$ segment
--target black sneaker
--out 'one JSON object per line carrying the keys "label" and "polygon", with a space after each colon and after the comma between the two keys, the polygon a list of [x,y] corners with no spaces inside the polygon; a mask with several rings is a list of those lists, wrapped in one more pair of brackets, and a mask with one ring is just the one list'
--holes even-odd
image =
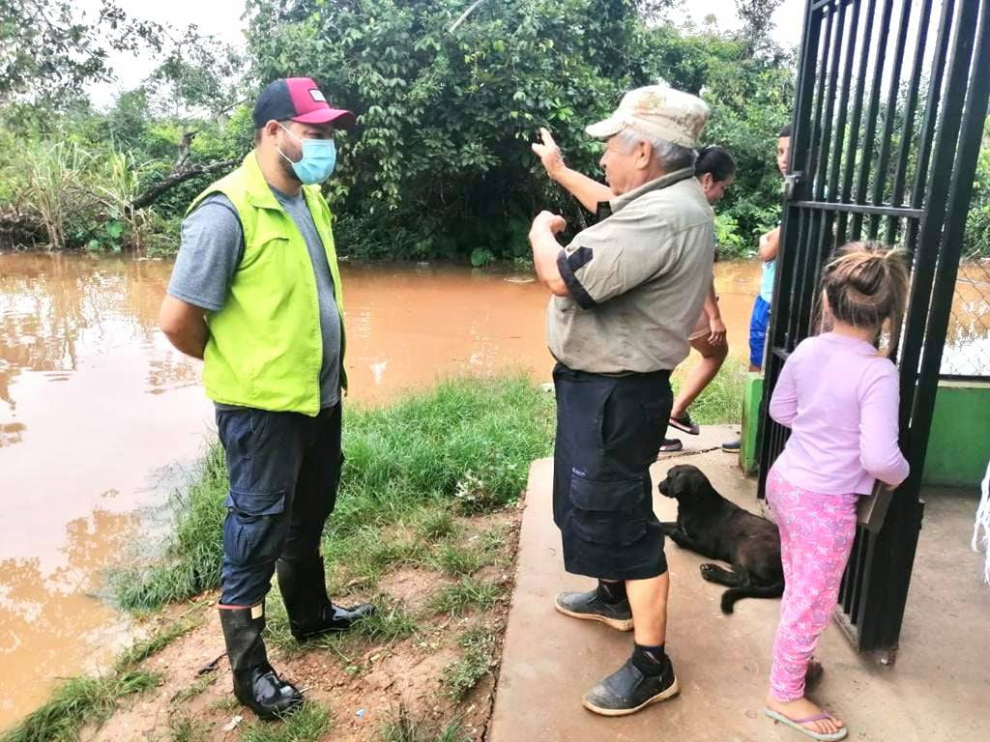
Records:
{"label": "black sneaker", "polygon": [[619,631],[631,631],[634,627],[631,608],[627,599],[614,604],[606,603],[599,595],[597,589],[586,592],[565,592],[555,595],[554,603],[556,610],[565,615],[579,619],[597,621]]}
{"label": "black sneaker", "polygon": [[677,452],[683,450],[683,444],[681,440],[677,439],[669,439],[665,438],[660,448],[660,452]]}
{"label": "black sneaker", "polygon": [[738,453],[740,449],[741,445],[741,440],[738,438],[732,441],[726,442],[721,445],[721,449],[726,452],[731,453]]}
{"label": "black sneaker", "polygon": [[659,703],[671,698],[679,692],[679,687],[669,658],[665,657],[665,665],[662,673],[654,677],[646,676],[634,666],[631,658],[617,671],[599,683],[586,694],[582,700],[583,706],[596,714],[613,717],[633,714],[652,704]]}
{"label": "black sneaker", "polygon": [[700,435],[700,428],[691,418],[687,411],[678,417],[670,416],[668,425],[690,435]]}

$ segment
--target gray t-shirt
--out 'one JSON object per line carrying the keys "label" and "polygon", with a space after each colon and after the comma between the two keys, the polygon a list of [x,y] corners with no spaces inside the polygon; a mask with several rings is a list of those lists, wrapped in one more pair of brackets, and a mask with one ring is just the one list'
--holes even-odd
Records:
{"label": "gray t-shirt", "polygon": [[[244,248],[243,233],[235,207],[227,197],[221,194],[213,194],[205,199],[183,222],[181,245],[168,288],[170,296],[210,311],[219,311],[224,305],[230,285],[243,256]],[[272,188],[273,193],[302,235],[309,251],[317,284],[323,345],[323,357],[320,375],[321,407],[333,406],[340,400],[340,366],[341,322],[335,299],[335,289],[324,248],[302,193],[292,197]]]}

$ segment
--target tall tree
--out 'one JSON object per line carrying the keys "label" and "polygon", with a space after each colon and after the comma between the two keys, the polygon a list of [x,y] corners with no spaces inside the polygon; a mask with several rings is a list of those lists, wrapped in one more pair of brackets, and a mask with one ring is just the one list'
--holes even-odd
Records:
{"label": "tall tree", "polygon": [[114,50],[135,50],[147,44],[158,49],[160,41],[158,24],[130,19],[112,0],[102,0],[99,9],[94,13],[81,12],[71,0],[0,0],[0,105],[19,99],[42,100],[57,106],[61,94],[67,89],[76,89],[89,82],[109,79],[112,73],[108,65],[109,51]]}
{"label": "tall tree", "polygon": [[757,48],[764,47],[770,40],[770,33],[774,26],[773,17],[774,12],[778,9],[784,0],[736,0],[737,13],[743,23],[743,36]]}

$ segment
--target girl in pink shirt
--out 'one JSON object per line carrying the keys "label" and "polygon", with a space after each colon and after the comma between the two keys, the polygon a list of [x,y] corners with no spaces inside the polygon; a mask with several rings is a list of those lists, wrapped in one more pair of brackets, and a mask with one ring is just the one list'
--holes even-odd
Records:
{"label": "girl in pink shirt", "polygon": [[773,392],[769,410],[774,420],[791,429],[790,439],[768,474],[767,497],[779,527],[786,586],[775,643],[766,714],[817,740],[841,740],[848,734],[845,725],[805,697],[805,679],[812,653],[833,612],[856,530],[857,497],[871,493],[876,479],[895,487],[909,475],[908,464],[898,448],[899,381],[895,365],[875,348],[884,327],[890,332],[889,348],[896,347],[909,283],[902,253],[870,243],[850,243],[825,267],[822,282],[823,317],[832,330],[802,341],[787,360]]}

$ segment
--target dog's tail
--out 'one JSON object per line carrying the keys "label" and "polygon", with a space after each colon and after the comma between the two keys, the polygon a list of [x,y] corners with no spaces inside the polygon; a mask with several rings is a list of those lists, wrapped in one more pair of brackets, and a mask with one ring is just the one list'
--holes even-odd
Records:
{"label": "dog's tail", "polygon": [[749,597],[762,598],[773,598],[780,597],[784,591],[784,581],[766,586],[747,586],[730,588],[723,593],[721,600],[721,609],[724,614],[732,614],[734,609],[734,605],[738,600]]}

